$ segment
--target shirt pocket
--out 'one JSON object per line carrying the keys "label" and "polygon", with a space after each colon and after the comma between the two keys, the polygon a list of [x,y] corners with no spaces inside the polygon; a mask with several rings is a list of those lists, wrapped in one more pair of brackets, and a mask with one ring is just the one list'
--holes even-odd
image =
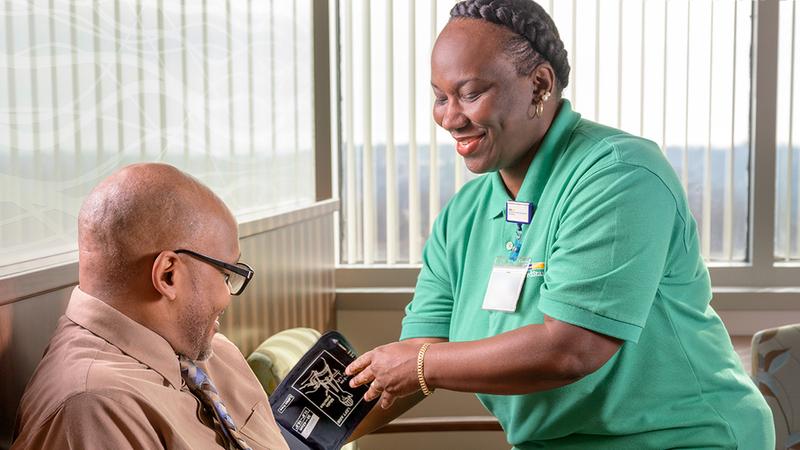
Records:
{"label": "shirt pocket", "polygon": [[288,449],[271,412],[263,401],[258,401],[251,409],[250,413],[240,428],[241,433],[245,439],[254,449],[257,447],[272,450],[276,450]]}

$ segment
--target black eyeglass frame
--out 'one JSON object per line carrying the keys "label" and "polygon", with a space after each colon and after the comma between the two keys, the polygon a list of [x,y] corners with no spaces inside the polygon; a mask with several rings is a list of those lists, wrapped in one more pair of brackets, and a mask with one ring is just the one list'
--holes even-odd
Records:
{"label": "black eyeglass frame", "polygon": [[[186,249],[178,249],[173,252],[179,254],[183,253],[196,258],[207,263],[241,276],[245,279],[242,285],[236,292],[230,292],[231,295],[238,296],[244,291],[249,282],[254,277],[254,271],[250,266],[242,262],[236,264],[232,264]],[[229,290],[232,286],[227,282]]]}

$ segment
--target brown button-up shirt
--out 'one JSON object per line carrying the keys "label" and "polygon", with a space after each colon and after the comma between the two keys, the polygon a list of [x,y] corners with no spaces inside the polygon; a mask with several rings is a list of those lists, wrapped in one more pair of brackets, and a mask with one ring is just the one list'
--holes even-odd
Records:
{"label": "brown button-up shirt", "polygon": [[[227,447],[198,400],[183,384],[176,354],[168,342],[159,335],[131,319],[107,304],[75,288],[66,312],[61,318],[44,356],[24,393],[17,416],[17,437],[11,449],[55,449],[70,448],[93,449],[217,449]],[[213,340],[213,357],[198,364],[211,378],[238,428],[252,449],[288,449],[275,422],[266,395],[238,349],[224,336],[217,334]]]}

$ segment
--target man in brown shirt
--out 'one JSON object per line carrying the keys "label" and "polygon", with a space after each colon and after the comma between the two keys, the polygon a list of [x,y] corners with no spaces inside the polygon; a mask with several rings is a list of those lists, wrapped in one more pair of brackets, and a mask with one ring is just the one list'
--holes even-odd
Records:
{"label": "man in brown shirt", "polygon": [[[99,449],[212,449],[227,448],[288,449],[274,420],[267,397],[238,349],[218,332],[218,319],[231,300],[231,294],[239,295],[253,273],[240,259],[237,222],[222,201],[200,182],[165,164],[138,164],[124,168],[101,183],[85,200],[79,216],[79,283],[42,359],[24,394],[17,417],[17,437],[11,448],[57,449],[64,448]],[[198,386],[187,373],[206,375],[216,389],[211,398],[222,402],[198,399],[209,387],[193,394],[189,389]]]}

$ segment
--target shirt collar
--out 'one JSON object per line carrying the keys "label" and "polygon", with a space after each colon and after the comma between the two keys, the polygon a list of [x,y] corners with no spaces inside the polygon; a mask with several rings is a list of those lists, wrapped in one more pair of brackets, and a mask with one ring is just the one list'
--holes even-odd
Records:
{"label": "shirt collar", "polygon": [[[567,144],[581,116],[572,110],[569,100],[562,98],[560,108],[543,139],[539,148],[531,163],[515,200],[530,203],[537,205],[552,172],[556,161]],[[489,175],[492,179],[492,194],[491,198],[492,206],[489,210],[492,218],[504,217],[506,202],[511,199],[498,171]]]}
{"label": "shirt collar", "polygon": [[172,347],[163,337],[146,327],[140,324],[106,303],[84,292],[77,286],[73,292],[65,314],[67,318],[105,340],[123,352],[159,373],[176,389],[181,389],[181,377],[179,365],[176,355]]}

